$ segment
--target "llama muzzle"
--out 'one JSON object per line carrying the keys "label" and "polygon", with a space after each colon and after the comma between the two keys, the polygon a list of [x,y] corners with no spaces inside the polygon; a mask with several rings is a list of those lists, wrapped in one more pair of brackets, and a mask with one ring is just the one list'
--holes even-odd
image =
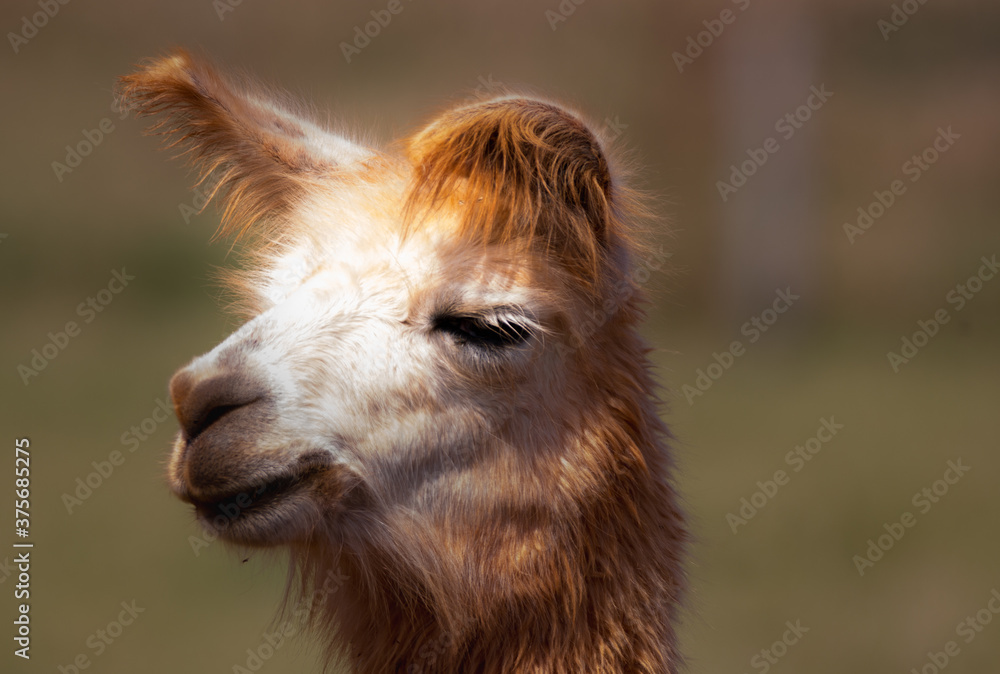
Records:
{"label": "llama muzzle", "polygon": [[177,417],[187,442],[192,441],[228,413],[261,400],[265,397],[264,385],[245,373],[237,370],[221,371],[190,366],[176,373],[170,381],[169,389]]}

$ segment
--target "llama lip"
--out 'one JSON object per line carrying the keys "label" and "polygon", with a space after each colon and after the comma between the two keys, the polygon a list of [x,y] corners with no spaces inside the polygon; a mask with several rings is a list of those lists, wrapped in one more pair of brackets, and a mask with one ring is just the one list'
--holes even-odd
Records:
{"label": "llama lip", "polygon": [[309,473],[303,475],[293,474],[283,475],[267,482],[245,488],[227,496],[204,500],[187,493],[181,497],[194,505],[199,517],[217,529],[226,529],[236,521],[254,512],[269,509],[303,489],[309,480]]}
{"label": "llama lip", "polygon": [[175,491],[180,498],[194,506],[201,521],[220,533],[231,530],[260,516],[272,517],[284,509],[293,510],[315,483],[326,473],[330,463],[328,456],[322,452],[301,457],[293,466],[272,471],[262,477],[258,471],[254,481],[241,486],[230,486],[224,490],[208,490],[192,489],[190,485],[179,485]]}
{"label": "llama lip", "polygon": [[311,494],[323,471],[309,470],[303,473],[289,473],[254,487],[249,487],[225,498],[214,498],[210,501],[187,498],[194,506],[199,520],[204,528],[224,540],[243,545],[268,547],[288,542],[307,535],[313,526],[315,509],[311,507]]}

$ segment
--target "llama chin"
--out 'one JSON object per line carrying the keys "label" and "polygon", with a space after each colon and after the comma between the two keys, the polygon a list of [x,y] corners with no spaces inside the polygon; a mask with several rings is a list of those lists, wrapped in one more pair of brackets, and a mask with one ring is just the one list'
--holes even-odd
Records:
{"label": "llama chin", "polygon": [[[250,263],[227,279],[248,320],[223,342],[178,371],[169,387],[180,428],[166,476],[172,492],[194,507],[203,526],[234,545],[291,550],[289,594],[324,597],[308,614],[331,663],[343,662],[356,674],[395,672],[678,672],[675,631],[684,583],[683,562],[688,536],[672,481],[668,430],[662,422],[646,346],[638,335],[644,297],[633,270],[645,253],[637,237],[653,217],[606,140],[582,116],[554,103],[514,92],[453,107],[389,150],[365,145],[317,125],[287,98],[251,81],[230,79],[203,60],[181,51],[146,62],[119,83],[121,101],[138,115],[157,117],[151,131],[188,159],[223,210],[221,233],[241,241]],[[322,593],[333,571],[344,581]]]}

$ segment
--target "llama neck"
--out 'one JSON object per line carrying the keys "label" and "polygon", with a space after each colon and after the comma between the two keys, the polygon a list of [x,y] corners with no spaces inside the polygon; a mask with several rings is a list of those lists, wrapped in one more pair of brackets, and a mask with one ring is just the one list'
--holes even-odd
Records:
{"label": "llama neck", "polygon": [[353,598],[348,616],[341,612],[339,638],[348,643],[354,674],[397,672],[416,674],[472,672],[514,674],[521,672],[641,672],[662,674],[677,671],[674,620],[682,584],[680,566],[684,537],[682,521],[674,505],[675,496],[664,482],[638,481],[623,487],[615,497],[596,503],[582,519],[583,527],[565,541],[567,548],[549,559],[559,583],[543,596],[509,598],[491,604],[488,598],[467,596],[467,612],[459,621],[442,619],[443,612],[426,604],[417,580],[402,581],[394,576],[373,577],[371,569],[353,571],[359,578],[368,573],[369,586]]}

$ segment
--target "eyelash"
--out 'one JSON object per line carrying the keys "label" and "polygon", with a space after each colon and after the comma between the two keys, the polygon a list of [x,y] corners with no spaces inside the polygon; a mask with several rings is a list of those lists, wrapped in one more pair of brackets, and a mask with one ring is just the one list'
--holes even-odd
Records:
{"label": "eyelash", "polygon": [[434,320],[434,329],[450,335],[460,343],[484,349],[500,349],[518,346],[525,343],[532,335],[531,327],[502,316],[491,321],[481,316],[457,315],[441,315]]}

